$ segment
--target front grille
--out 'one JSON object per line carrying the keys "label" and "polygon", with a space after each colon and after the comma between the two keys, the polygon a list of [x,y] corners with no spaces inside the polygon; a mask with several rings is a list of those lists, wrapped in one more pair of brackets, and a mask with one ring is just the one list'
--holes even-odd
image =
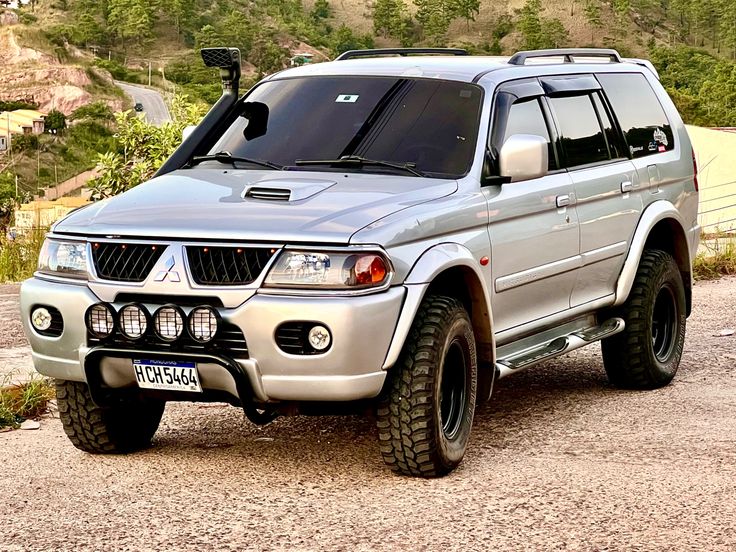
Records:
{"label": "front grille", "polygon": [[249,284],[257,279],[276,250],[270,248],[187,246],[186,248],[190,271],[195,282],[200,285],[242,285]]}
{"label": "front grille", "polygon": [[100,279],[129,282],[141,282],[145,280],[165,250],[166,246],[159,244],[133,244],[114,242],[92,242],[92,257],[97,275]]}
{"label": "front grille", "polygon": [[184,352],[220,354],[235,358],[248,358],[248,347],[244,335],[237,325],[222,321],[214,339],[206,344],[197,343],[185,332],[176,342],[168,343],[159,339],[149,330],[143,338],[135,341],[127,339],[118,332],[106,339],[100,339],[88,334],[88,346],[93,347],[101,345],[123,349],[138,350],[150,350],[156,352]]}

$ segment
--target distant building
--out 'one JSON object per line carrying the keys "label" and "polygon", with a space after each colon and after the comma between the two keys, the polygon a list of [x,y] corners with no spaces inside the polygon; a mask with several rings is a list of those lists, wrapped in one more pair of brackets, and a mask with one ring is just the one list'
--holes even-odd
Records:
{"label": "distant building", "polygon": [[36,229],[44,229],[49,228],[52,224],[65,216],[73,210],[91,203],[88,199],[77,197],[64,197],[53,201],[42,200],[32,201],[22,205],[15,212],[15,227],[18,234],[28,233]]}
{"label": "distant building", "polygon": [[[39,111],[27,109],[22,109],[8,112],[0,112],[0,152],[6,152],[12,145],[12,136],[23,134],[42,134],[45,129],[45,114]],[[10,138],[7,137],[10,133]]]}

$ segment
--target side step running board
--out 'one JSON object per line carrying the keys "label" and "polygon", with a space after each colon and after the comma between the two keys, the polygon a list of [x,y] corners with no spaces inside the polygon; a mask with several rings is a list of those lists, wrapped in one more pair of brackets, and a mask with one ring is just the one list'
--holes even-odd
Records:
{"label": "side step running board", "polygon": [[622,318],[612,318],[598,326],[576,331],[567,335],[558,337],[551,341],[504,358],[497,359],[497,364],[500,378],[546,360],[565,354],[571,351],[623,331],[625,324]]}

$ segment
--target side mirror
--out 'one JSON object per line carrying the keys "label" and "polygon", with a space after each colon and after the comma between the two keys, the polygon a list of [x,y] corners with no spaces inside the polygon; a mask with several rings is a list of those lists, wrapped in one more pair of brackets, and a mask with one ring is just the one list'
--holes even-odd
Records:
{"label": "side mirror", "polygon": [[518,134],[508,138],[503,145],[499,154],[500,176],[505,177],[510,177],[512,182],[516,182],[538,178],[546,175],[548,171],[548,162],[549,153],[547,140],[540,136],[534,135]]}
{"label": "side mirror", "polygon": [[197,126],[193,125],[188,125],[190,126],[185,127],[182,132],[182,141],[185,141],[193,133]]}

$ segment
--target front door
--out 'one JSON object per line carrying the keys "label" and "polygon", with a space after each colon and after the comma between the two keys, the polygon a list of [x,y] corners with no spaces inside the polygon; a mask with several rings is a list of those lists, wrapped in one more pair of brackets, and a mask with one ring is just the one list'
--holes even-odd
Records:
{"label": "front door", "polygon": [[[554,131],[545,114],[545,108],[539,96],[517,100],[510,106],[505,124],[505,131],[493,131],[499,143],[491,145],[498,151],[508,137],[518,134],[530,134],[544,137],[550,145],[550,173],[542,178],[493,186],[484,188],[489,207],[489,231],[492,250],[491,267],[492,278],[491,287],[495,329],[497,333],[570,309],[569,299],[576,280],[576,271],[579,261],[579,230],[572,179],[568,173],[560,169],[553,144]],[[497,123],[505,117],[496,117]]]}

